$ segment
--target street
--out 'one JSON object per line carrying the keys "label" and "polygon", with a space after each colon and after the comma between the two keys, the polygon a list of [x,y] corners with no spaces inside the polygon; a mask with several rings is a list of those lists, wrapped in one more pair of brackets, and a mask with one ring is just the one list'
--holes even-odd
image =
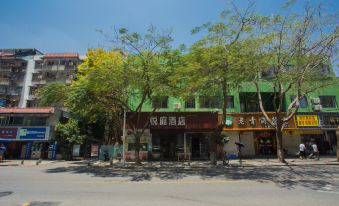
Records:
{"label": "street", "polygon": [[266,166],[256,167],[235,167],[198,169],[194,168],[155,168],[151,169],[135,168],[118,169],[109,167],[89,167],[83,162],[57,162],[46,165],[32,166],[0,166],[0,205],[29,205],[33,206],[76,205],[324,205],[336,205],[339,200],[339,166],[332,165],[286,166],[270,167]]}

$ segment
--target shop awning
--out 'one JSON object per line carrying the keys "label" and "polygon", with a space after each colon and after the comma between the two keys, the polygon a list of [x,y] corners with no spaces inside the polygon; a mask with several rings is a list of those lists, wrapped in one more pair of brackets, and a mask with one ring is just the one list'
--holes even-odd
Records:
{"label": "shop awning", "polygon": [[0,142],[9,142],[18,141],[15,139],[6,139],[0,138]]}

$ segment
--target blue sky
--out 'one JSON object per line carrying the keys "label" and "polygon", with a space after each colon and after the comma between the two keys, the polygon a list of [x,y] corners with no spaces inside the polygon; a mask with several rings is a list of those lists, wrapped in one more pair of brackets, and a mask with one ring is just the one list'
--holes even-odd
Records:
{"label": "blue sky", "polygon": [[[109,32],[111,27],[125,27],[133,31],[141,32],[145,31],[148,25],[152,24],[161,29],[173,29],[174,45],[178,45],[182,43],[189,45],[199,38],[190,34],[191,29],[204,23],[218,20],[220,12],[225,9],[229,5],[226,0],[1,0],[0,13],[0,48],[36,48],[44,52],[77,52],[85,54],[88,47],[95,47],[102,46],[107,44],[96,30],[99,29]],[[259,13],[266,14],[271,14],[279,12],[284,0],[256,0],[256,9]],[[337,11],[339,6],[339,1],[333,0],[321,1],[329,5],[330,9]],[[242,0],[240,1],[235,1],[240,7],[246,5],[248,1]],[[297,11],[301,4],[298,2]]]}

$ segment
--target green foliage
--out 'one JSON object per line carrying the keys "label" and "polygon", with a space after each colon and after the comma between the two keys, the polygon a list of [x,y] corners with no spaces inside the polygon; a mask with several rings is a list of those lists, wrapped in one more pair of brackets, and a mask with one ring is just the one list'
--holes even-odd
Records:
{"label": "green foliage", "polygon": [[104,115],[104,117],[114,112],[119,112],[126,99],[126,96],[123,91],[126,86],[125,80],[122,76],[124,75],[124,70],[123,66],[124,56],[118,51],[107,52],[102,49],[94,49],[96,50],[89,49],[85,61],[78,68],[79,72],[77,76],[77,80],[70,87],[66,104],[71,111],[88,120],[94,122]]}
{"label": "green foliage", "polygon": [[[185,95],[217,95],[222,96],[226,94],[230,89],[238,86],[240,82],[245,80],[248,76],[243,67],[247,57],[245,54],[248,46],[249,46],[245,39],[248,37],[253,25],[253,14],[250,12],[251,8],[250,4],[248,10],[244,11],[240,11],[236,9],[232,11],[226,11],[221,14],[221,21],[214,23],[207,23],[193,29],[192,34],[205,31],[206,35],[200,40],[191,46],[188,54],[183,57],[186,63],[177,73],[178,82],[181,87],[181,91],[178,95],[185,98]],[[222,110],[226,112],[226,107]]]}
{"label": "green foliage", "polygon": [[81,135],[77,120],[71,119],[66,123],[58,123],[56,126],[56,134],[60,141],[73,145],[74,144],[82,144],[86,138],[86,136],[85,135]]}
{"label": "green foliage", "polygon": [[175,87],[175,81],[172,77],[176,68],[182,64],[180,50],[171,50],[170,43],[172,39],[170,31],[158,32],[154,26],[150,26],[144,35],[137,33],[131,32],[124,28],[120,29],[114,40],[118,49],[119,47],[128,54],[123,66],[124,71],[125,72],[118,77],[126,81],[129,85],[124,88],[130,94],[137,94],[139,98],[135,98],[131,105],[128,105],[128,110],[137,112],[141,112],[142,105],[152,98],[155,95],[169,95]]}
{"label": "green foliage", "polygon": [[64,83],[60,83],[56,82],[57,83],[51,83],[45,86],[38,90],[38,94],[39,104],[41,106],[52,106],[50,105],[57,106],[61,106],[63,105],[63,101],[67,98],[69,87],[67,87]]}

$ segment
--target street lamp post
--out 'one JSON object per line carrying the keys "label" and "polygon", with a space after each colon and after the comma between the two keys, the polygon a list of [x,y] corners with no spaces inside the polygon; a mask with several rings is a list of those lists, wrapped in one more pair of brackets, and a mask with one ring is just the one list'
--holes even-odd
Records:
{"label": "street lamp post", "polygon": [[123,158],[123,163],[125,166],[125,147],[124,143],[125,145],[126,135],[126,110],[124,109],[123,124],[123,133],[122,140],[122,144],[123,148],[122,146]]}

